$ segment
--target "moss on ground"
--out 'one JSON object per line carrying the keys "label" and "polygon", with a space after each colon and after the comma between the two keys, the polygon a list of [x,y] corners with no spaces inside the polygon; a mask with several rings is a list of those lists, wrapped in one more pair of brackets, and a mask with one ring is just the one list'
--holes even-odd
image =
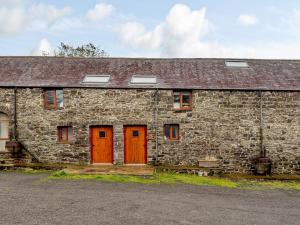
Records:
{"label": "moss on ground", "polygon": [[221,187],[231,188],[248,189],[277,189],[296,190],[300,190],[300,181],[257,181],[241,180],[239,181],[226,178],[208,177],[202,177],[194,175],[181,174],[169,173],[156,173],[152,176],[142,176],[120,175],[87,175],[69,174],[63,171],[53,172],[49,177],[52,179],[59,179],[82,180],[80,179],[98,180],[108,182],[130,183],[153,184],[178,184],[203,185]]}

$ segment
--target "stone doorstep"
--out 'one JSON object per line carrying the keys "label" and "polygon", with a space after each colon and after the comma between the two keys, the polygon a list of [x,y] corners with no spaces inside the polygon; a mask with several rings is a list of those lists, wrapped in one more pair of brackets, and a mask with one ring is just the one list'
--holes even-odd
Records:
{"label": "stone doorstep", "polygon": [[71,167],[64,169],[65,172],[69,174],[75,174],[96,175],[106,175],[110,174],[119,175],[134,175],[145,176],[149,176],[153,175],[154,171],[154,167],[144,166],[124,166],[104,165],[99,165],[95,166],[88,166],[84,168],[71,168]]}

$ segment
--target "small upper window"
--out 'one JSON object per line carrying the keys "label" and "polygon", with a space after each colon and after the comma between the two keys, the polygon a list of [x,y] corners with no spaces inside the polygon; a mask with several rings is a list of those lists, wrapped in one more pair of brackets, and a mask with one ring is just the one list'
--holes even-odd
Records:
{"label": "small upper window", "polygon": [[58,129],[58,143],[62,143],[66,144],[72,142],[73,140],[73,128],[70,126],[59,126]]}
{"label": "small upper window", "polygon": [[179,140],[179,125],[177,124],[168,124],[164,125],[164,134],[166,139],[173,140]]}
{"label": "small upper window", "polygon": [[139,131],[135,130],[132,132],[132,136],[134,137],[138,137],[139,135]]}
{"label": "small upper window", "polygon": [[63,107],[63,90],[61,89],[47,89],[45,90],[44,91],[44,105],[45,109],[56,110],[62,109]]}
{"label": "small upper window", "polygon": [[85,83],[108,83],[110,80],[110,75],[86,75],[82,82]]}
{"label": "small upper window", "polygon": [[99,134],[99,138],[105,138],[106,136],[106,132],[104,131],[100,131]]}
{"label": "small upper window", "polygon": [[226,60],[225,62],[225,66],[228,67],[241,68],[245,68],[249,67],[247,62],[245,61],[231,60],[233,61],[229,60]]}
{"label": "small upper window", "polygon": [[174,102],[173,105],[174,109],[179,110],[191,110],[192,108],[192,91],[173,91]]}
{"label": "small upper window", "polygon": [[156,76],[146,76],[138,75],[134,75],[133,77],[132,75],[131,82],[133,84],[155,84],[157,83],[157,79]]}

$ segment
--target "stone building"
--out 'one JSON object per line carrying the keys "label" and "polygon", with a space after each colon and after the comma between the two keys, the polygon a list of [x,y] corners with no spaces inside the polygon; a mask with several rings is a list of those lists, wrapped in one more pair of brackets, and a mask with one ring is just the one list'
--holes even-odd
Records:
{"label": "stone building", "polygon": [[111,58],[92,59],[48,57],[0,57],[0,151],[6,152],[5,141],[15,139],[19,140],[29,153],[41,162],[134,164],[150,164],[154,162],[163,165],[196,165],[199,159],[212,158],[218,160],[225,172],[249,172],[251,165],[251,159],[264,149],[273,162],[273,171],[277,173],[300,173],[300,60],[246,60],[212,59],[145,59]]}

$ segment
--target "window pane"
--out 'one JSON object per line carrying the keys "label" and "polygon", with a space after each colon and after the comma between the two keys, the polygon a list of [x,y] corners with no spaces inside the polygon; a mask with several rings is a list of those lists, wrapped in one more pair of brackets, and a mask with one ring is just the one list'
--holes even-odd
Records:
{"label": "window pane", "polygon": [[172,128],[172,139],[177,139],[178,137],[178,126],[177,125],[173,125]]}
{"label": "window pane", "polygon": [[173,105],[174,109],[180,109],[180,93],[179,92],[175,92],[173,93],[174,99],[174,104]]}
{"label": "window pane", "polygon": [[72,142],[73,140],[73,128],[72,127],[68,127],[68,143]]}
{"label": "window pane", "polygon": [[134,84],[156,84],[157,82],[156,77],[154,76],[132,76],[131,83]]}
{"label": "window pane", "polygon": [[54,108],[54,96],[55,92],[54,94],[53,90],[46,90],[45,93],[45,99],[46,103],[45,101],[45,106],[48,108]]}
{"label": "window pane", "polygon": [[110,75],[88,75],[84,78],[83,82],[86,83],[108,83],[110,79]]}
{"label": "window pane", "polygon": [[105,138],[106,134],[105,131],[100,131],[99,134],[99,138]]}
{"label": "window pane", "polygon": [[9,121],[8,116],[7,116],[4,114],[0,113],[0,138],[7,139],[8,139],[8,138],[9,134],[8,136]]}
{"label": "window pane", "polygon": [[58,109],[61,109],[63,106],[63,90],[56,90],[56,104]]}
{"label": "window pane", "polygon": [[1,137],[2,138],[6,138],[7,140],[9,135],[8,134],[8,121],[2,121],[0,127],[1,125],[1,135],[0,133]]}
{"label": "window pane", "polygon": [[169,125],[165,125],[165,138],[166,136],[169,140],[170,136],[170,126]]}
{"label": "window pane", "polygon": [[70,142],[71,139],[72,140],[73,137],[72,134],[73,136],[72,132],[72,128],[70,127],[58,127],[58,142],[65,143],[67,143],[68,138]]}
{"label": "window pane", "polygon": [[134,130],[132,133],[133,138],[134,137],[138,137],[139,135],[139,131]]}
{"label": "window pane", "polygon": [[189,107],[190,105],[190,93],[183,93],[182,98],[182,107]]}
{"label": "window pane", "polygon": [[62,142],[66,142],[67,140],[67,128],[63,127],[62,129],[61,127],[61,140]]}
{"label": "window pane", "polygon": [[237,67],[246,68],[248,67],[248,63],[245,61],[225,61],[226,68],[227,67]]}

